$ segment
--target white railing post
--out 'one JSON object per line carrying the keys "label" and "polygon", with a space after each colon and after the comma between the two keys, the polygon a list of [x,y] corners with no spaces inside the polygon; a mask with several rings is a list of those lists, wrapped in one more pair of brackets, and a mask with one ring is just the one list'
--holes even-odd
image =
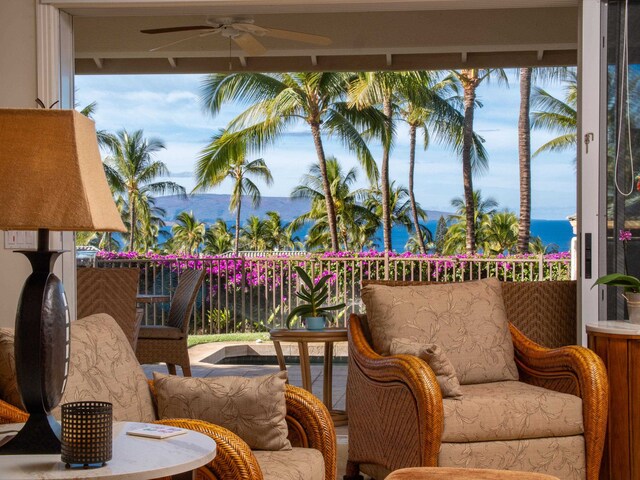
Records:
{"label": "white railing post", "polygon": [[[541,252],[538,256],[538,281],[543,281],[544,279],[544,256]],[[550,274],[550,278],[551,280],[551,276]]]}

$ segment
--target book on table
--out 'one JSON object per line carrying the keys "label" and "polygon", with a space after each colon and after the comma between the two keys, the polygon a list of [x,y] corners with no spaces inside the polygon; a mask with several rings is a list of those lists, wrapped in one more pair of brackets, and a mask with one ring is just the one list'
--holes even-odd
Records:
{"label": "book on table", "polygon": [[176,427],[161,425],[155,425],[151,424],[125,432],[129,435],[160,439],[168,438],[187,433],[186,429]]}

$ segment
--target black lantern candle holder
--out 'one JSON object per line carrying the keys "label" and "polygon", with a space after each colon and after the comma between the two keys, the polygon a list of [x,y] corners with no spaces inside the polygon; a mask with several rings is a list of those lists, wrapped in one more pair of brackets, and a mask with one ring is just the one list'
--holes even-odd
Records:
{"label": "black lantern candle holder", "polygon": [[63,404],[61,408],[62,412],[61,431],[61,460],[65,463],[67,468],[74,466],[80,466],[87,468],[94,466],[104,466],[112,457],[112,434],[113,430],[112,411],[112,404],[107,402],[85,401],[87,402],[76,402]]}

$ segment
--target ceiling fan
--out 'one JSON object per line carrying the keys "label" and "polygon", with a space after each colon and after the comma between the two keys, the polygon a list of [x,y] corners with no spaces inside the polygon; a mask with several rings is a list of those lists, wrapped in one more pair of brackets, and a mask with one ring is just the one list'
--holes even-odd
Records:
{"label": "ceiling fan", "polygon": [[323,36],[259,26],[254,24],[254,19],[247,17],[208,17],[205,25],[181,26],[140,30],[143,34],[157,34],[187,31],[204,31],[195,35],[162,45],[149,51],[155,51],[196,38],[200,38],[218,34],[234,42],[248,55],[257,56],[264,54],[267,50],[264,46],[256,37],[270,37],[318,45],[331,45],[331,39]]}

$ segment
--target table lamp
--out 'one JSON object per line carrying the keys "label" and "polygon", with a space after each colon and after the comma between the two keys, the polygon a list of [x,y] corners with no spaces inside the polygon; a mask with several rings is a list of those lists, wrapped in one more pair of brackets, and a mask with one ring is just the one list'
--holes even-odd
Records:
{"label": "table lamp", "polygon": [[0,109],[0,230],[38,230],[37,251],[19,251],[28,258],[33,271],[24,284],[17,310],[15,325],[15,360],[18,389],[29,418],[22,430],[11,440],[0,448],[0,454],[31,454],[60,453],[60,426],[50,413],[59,402],[64,391],[68,369],[70,344],[68,307],[62,283],[52,271],[56,260],[63,252],[49,250],[49,231],[125,231],[107,182],[100,155],[93,121],[73,110]]}

